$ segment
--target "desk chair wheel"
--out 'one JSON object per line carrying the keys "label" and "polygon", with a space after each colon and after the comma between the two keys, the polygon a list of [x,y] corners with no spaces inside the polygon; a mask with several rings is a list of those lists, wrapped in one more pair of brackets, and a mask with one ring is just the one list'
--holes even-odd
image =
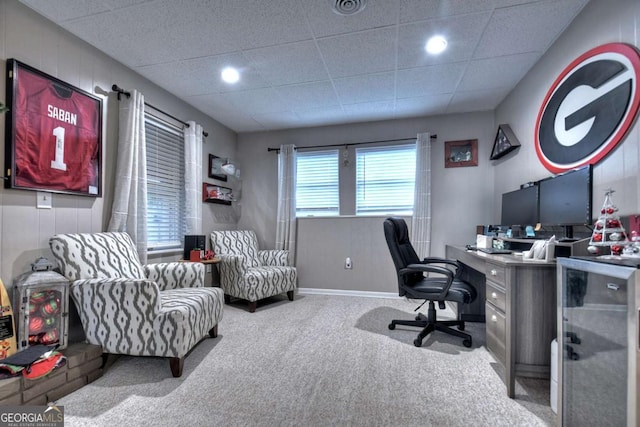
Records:
{"label": "desk chair wheel", "polygon": [[415,347],[421,347],[422,343],[422,340],[418,338],[416,338],[413,342]]}
{"label": "desk chair wheel", "polygon": [[395,325],[394,323],[390,323],[388,326],[389,330],[393,330],[395,329]]}
{"label": "desk chair wheel", "polygon": [[472,340],[470,339],[465,339],[464,341],[463,339],[463,344],[465,347],[470,348],[472,345]]}

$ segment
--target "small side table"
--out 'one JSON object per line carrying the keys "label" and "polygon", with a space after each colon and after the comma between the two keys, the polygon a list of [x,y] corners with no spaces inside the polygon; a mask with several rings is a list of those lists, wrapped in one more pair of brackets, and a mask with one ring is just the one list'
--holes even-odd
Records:
{"label": "small side table", "polygon": [[[214,259],[203,259],[199,261],[193,261],[181,259],[180,258],[179,262],[198,262],[204,264],[206,269],[207,264],[212,266],[211,271],[212,282],[212,286],[217,287],[219,287],[219,283],[216,283],[219,281],[216,280],[217,276],[217,267],[214,266],[222,261],[221,260],[221,259],[217,257],[212,258]],[[216,270],[213,269],[215,268]]]}

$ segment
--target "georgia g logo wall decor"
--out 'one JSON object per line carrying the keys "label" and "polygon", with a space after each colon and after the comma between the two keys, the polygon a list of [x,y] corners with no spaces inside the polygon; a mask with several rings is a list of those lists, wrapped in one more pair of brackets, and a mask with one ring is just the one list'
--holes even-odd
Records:
{"label": "georgia g logo wall decor", "polygon": [[633,124],[640,105],[640,89],[638,85],[638,79],[640,75],[640,53],[632,46],[620,43],[613,43],[600,46],[586,52],[566,67],[548,91],[538,114],[535,131],[535,146],[537,155],[545,167],[553,173],[558,173],[588,164],[596,164],[610,152],[624,137]]}

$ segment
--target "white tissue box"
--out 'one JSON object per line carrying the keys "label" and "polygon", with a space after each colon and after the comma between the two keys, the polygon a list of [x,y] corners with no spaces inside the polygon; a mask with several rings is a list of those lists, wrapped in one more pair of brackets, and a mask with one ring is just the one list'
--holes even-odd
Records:
{"label": "white tissue box", "polygon": [[477,236],[476,245],[477,248],[491,248],[493,244],[493,237],[491,236],[487,236],[478,234]]}

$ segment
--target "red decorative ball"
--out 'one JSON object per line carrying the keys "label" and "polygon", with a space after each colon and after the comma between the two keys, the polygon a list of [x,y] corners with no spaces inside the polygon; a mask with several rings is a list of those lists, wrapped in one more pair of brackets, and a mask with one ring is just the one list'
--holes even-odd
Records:
{"label": "red decorative ball", "polygon": [[606,209],[606,213],[610,215],[614,213],[615,211],[615,209],[611,207],[610,207]]}
{"label": "red decorative ball", "polygon": [[40,338],[40,342],[43,344],[48,345],[59,341],[59,337],[58,330],[54,329],[47,332]]}
{"label": "red decorative ball", "polygon": [[29,323],[29,333],[32,334],[36,334],[40,332],[44,329],[45,325],[45,323],[44,319],[38,316],[34,316],[30,318]]}
{"label": "red decorative ball", "polygon": [[34,302],[30,302],[29,305],[29,314],[31,315],[37,312],[39,308],[39,306],[38,305],[33,303]]}
{"label": "red decorative ball", "polygon": [[595,228],[599,230],[603,228],[603,224],[604,225],[602,220],[597,220],[595,224]]}
{"label": "red decorative ball", "polygon": [[613,255],[619,255],[622,253],[623,247],[624,246],[618,245],[614,245],[612,246],[611,247],[611,251]]}
{"label": "red decorative ball", "polygon": [[620,221],[616,219],[609,219],[607,222],[607,227],[610,228],[616,228],[620,227]]}
{"label": "red decorative ball", "polygon": [[602,240],[602,234],[600,233],[594,233],[592,239],[596,242],[601,242]]}
{"label": "red decorative ball", "polygon": [[60,310],[60,300],[57,298],[48,301],[42,305],[41,310],[42,314],[45,316],[49,316],[57,314]]}
{"label": "red decorative ball", "polygon": [[39,304],[45,301],[48,297],[47,293],[45,292],[39,291],[41,292],[37,292],[31,293],[30,298],[30,302],[35,304]]}

